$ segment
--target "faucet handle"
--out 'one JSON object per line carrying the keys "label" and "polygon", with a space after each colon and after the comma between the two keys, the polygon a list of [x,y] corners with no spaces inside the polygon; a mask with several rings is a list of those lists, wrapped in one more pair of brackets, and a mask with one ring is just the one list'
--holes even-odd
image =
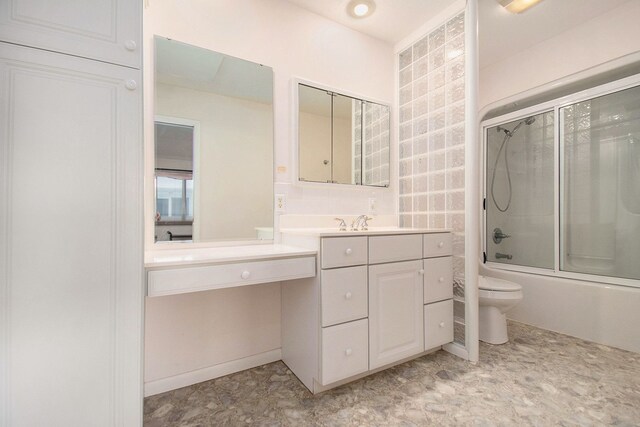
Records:
{"label": "faucet handle", "polygon": [[337,221],[339,221],[338,228],[339,226],[339,231],[346,231],[346,227],[347,227],[345,222],[344,219],[335,217],[337,218],[333,218]]}
{"label": "faucet handle", "polygon": [[361,226],[361,228],[363,231],[367,231],[368,229],[368,225],[367,221],[374,219],[371,217],[365,216],[363,219]]}

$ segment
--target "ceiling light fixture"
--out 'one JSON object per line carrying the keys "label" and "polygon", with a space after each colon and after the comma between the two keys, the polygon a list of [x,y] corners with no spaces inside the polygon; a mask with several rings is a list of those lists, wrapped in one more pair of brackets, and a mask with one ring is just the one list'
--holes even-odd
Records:
{"label": "ceiling light fixture", "polygon": [[518,14],[523,12],[540,2],[541,0],[498,0],[499,3],[510,12],[513,13]]}
{"label": "ceiling light fixture", "polygon": [[370,16],[374,11],[376,6],[373,0],[353,0],[349,2],[347,7],[347,11],[349,15],[355,18],[364,18]]}

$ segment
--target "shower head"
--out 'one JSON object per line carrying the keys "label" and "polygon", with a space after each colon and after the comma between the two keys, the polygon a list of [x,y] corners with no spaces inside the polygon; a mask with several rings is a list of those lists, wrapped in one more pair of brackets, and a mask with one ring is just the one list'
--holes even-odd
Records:
{"label": "shower head", "polygon": [[534,123],[536,119],[532,116],[531,116],[523,120],[526,125],[530,125]]}

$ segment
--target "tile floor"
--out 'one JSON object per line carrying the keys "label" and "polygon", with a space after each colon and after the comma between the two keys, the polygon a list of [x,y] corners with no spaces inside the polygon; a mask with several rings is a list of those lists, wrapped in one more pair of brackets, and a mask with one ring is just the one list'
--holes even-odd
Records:
{"label": "tile floor", "polygon": [[601,425],[640,426],[640,354],[619,350],[510,321],[510,343],[500,346],[481,345],[480,362],[474,365],[443,351],[428,355],[330,391],[314,396],[295,377],[281,361],[145,399],[144,418],[145,426],[230,426],[249,425],[272,426],[437,426],[456,425],[497,426],[597,426]]}

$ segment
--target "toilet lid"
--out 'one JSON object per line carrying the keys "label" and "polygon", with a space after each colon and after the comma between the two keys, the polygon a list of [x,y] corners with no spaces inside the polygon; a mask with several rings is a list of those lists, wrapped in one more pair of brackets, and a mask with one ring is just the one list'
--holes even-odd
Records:
{"label": "toilet lid", "polygon": [[515,283],[510,281],[489,277],[480,276],[479,281],[479,289],[495,291],[518,291],[522,289],[521,285]]}

